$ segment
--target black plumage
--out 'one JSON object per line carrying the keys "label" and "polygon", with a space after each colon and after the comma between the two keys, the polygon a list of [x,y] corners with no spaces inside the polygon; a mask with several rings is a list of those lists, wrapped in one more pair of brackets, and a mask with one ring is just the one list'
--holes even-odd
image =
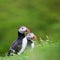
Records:
{"label": "black plumage", "polygon": [[9,50],[8,55],[9,57],[10,53],[12,53],[14,49],[15,52],[13,53],[17,54],[17,51],[18,53],[21,48],[22,43],[22,39],[26,36],[25,35],[24,33],[20,33],[18,30],[18,36],[17,40],[13,42]]}

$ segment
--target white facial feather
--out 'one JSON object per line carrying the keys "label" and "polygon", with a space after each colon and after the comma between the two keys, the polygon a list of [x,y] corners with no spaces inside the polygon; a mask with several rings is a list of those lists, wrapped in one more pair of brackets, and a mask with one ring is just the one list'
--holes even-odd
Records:
{"label": "white facial feather", "polygon": [[28,33],[26,37],[28,38],[26,39],[33,39],[34,36],[36,36],[32,33]]}
{"label": "white facial feather", "polygon": [[27,28],[25,26],[21,26],[23,27],[20,27],[18,31],[21,33],[24,33],[25,32]]}

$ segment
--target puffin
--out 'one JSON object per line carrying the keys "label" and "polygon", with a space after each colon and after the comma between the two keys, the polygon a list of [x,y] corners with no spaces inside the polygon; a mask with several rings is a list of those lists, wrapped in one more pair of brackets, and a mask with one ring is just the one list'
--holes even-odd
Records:
{"label": "puffin", "polygon": [[29,33],[23,38],[22,42],[22,46],[18,53],[18,55],[21,55],[24,51],[29,43],[33,49],[34,47],[34,41],[32,41],[37,39],[37,38],[35,34],[30,32],[31,33]]}
{"label": "puffin", "polygon": [[25,34],[30,32],[30,30],[25,26],[21,26],[18,30],[18,36],[16,40],[12,43],[9,50],[7,54],[8,57],[9,55],[10,57],[11,53],[17,54],[18,51],[19,53],[20,48],[21,50],[23,38],[25,37]]}

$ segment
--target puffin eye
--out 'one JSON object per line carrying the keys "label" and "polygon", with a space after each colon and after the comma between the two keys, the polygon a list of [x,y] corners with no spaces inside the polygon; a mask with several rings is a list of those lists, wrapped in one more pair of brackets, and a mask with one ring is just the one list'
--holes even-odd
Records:
{"label": "puffin eye", "polygon": [[24,29],[23,26],[22,29]]}

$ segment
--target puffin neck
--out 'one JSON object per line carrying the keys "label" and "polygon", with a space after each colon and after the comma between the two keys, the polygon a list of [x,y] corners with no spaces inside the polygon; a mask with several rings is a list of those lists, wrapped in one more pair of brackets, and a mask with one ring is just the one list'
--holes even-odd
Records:
{"label": "puffin neck", "polygon": [[18,38],[21,39],[25,37],[25,34],[23,33],[18,32]]}
{"label": "puffin neck", "polygon": [[30,39],[26,37],[27,40],[32,40]]}

